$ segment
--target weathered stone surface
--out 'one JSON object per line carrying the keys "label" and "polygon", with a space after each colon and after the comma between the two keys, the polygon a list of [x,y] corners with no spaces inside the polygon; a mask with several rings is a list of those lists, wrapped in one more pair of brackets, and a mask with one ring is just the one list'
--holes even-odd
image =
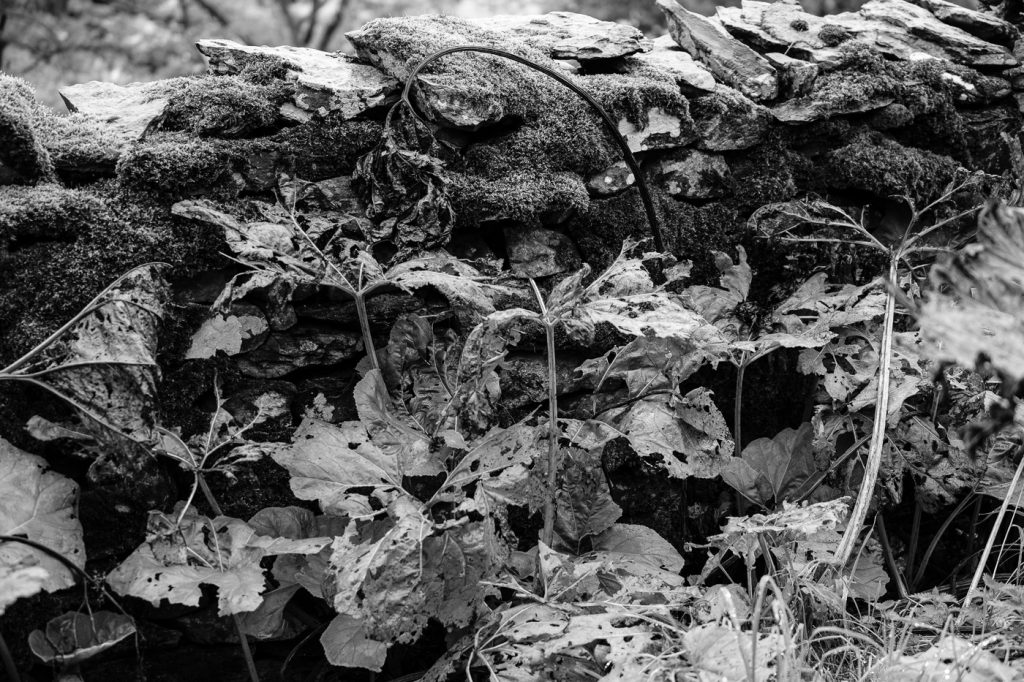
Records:
{"label": "weathered stone surface", "polygon": [[950,55],[954,61],[973,66],[999,66],[1008,67],[1017,65],[1018,61],[1006,48],[982,40],[960,29],[941,22],[929,11],[904,0],[871,0],[859,9],[859,14],[866,19],[888,23],[903,29],[911,36],[918,37],[936,46]]}
{"label": "weathered stone surface", "polygon": [[837,43],[829,44],[819,38],[818,33],[826,24],[825,19],[803,12],[800,7],[785,3],[771,3],[743,0],[740,7],[716,7],[716,18],[730,34],[765,52],[776,52],[822,64],[838,64],[842,54],[835,48]]}
{"label": "weathered stone surface", "polygon": [[806,123],[824,120],[840,116],[867,112],[885,107],[893,103],[895,97],[884,93],[880,93],[861,99],[825,97],[813,94],[788,100],[771,108],[771,113],[780,121],[791,124],[798,123]]}
{"label": "weathered stone surface", "polygon": [[369,110],[387,104],[393,100],[399,85],[396,80],[382,73],[372,66],[361,63],[349,56],[307,48],[285,46],[279,47],[254,47],[220,39],[204,39],[197,42],[197,48],[208,59],[212,72],[220,74],[236,74],[248,64],[269,59],[281,59],[288,64],[287,78],[296,85],[292,106],[284,105],[280,113],[287,117],[302,121],[315,114],[323,116],[337,110],[346,119],[352,118]]}
{"label": "weathered stone surface", "polygon": [[413,92],[416,103],[428,118],[442,122],[448,127],[466,131],[473,131],[499,123],[507,115],[499,99],[493,98],[482,99],[478,97],[474,97],[463,88],[456,87],[424,73],[418,77]]}
{"label": "weathered stone surface", "polygon": [[770,63],[749,47],[735,40],[710,20],[685,9],[673,0],[658,0],[658,5],[667,16],[670,33],[680,47],[709,68],[716,78],[727,83],[751,98],[760,101],[774,99],[778,94],[778,82],[777,73]]}
{"label": "weathered stone surface", "polygon": [[154,85],[146,83],[135,83],[125,86],[102,82],[93,81],[87,83],[69,86],[61,89],[60,94],[70,112],[79,113],[99,123],[103,123],[115,132],[122,146],[141,139],[150,131],[159,125],[169,102]]}
{"label": "weathered stone surface", "polygon": [[694,60],[692,56],[678,46],[669,34],[653,40],[651,51],[637,54],[628,58],[626,63],[650,68],[673,78],[686,94],[696,94],[713,91],[715,84],[715,78],[704,66]]}
{"label": "weathered stone surface", "polygon": [[659,163],[658,178],[665,188],[668,194],[677,198],[698,199],[710,199],[725,196],[729,192],[731,176],[730,168],[724,158],[718,154],[711,154],[697,150],[688,149],[675,152]]}
{"label": "weathered stone surface", "polygon": [[279,378],[299,369],[314,366],[331,366],[354,358],[361,350],[361,335],[355,331],[343,331],[306,325],[299,325],[285,332],[272,332],[261,346],[237,358],[238,369],[245,375],[256,378]]}
{"label": "weathered stone surface", "polygon": [[472,20],[483,28],[510,35],[556,59],[575,59],[581,61],[624,57],[642,51],[645,47],[645,40],[642,32],[634,27],[619,23],[599,20],[585,15],[569,12],[553,12],[542,15],[501,15]]}
{"label": "weathered stone surface", "polygon": [[829,65],[837,64],[841,54],[836,48],[850,40],[859,40],[877,52],[891,58],[907,61],[915,61],[928,58],[944,59],[972,66],[1014,66],[1017,59],[1004,47],[983,41],[955,27],[943,23],[928,11],[903,0],[871,0],[857,12],[818,17],[804,12],[798,5],[743,0],[740,8],[717,8],[716,17],[731,34],[765,51],[778,51],[794,57]]}
{"label": "weathered stone surface", "polygon": [[1011,47],[1018,34],[1017,29],[1010,23],[990,13],[986,13],[975,10],[944,0],[911,0],[916,4],[928,10],[942,22],[961,29],[983,40]]}
{"label": "weathered stone surface", "polygon": [[636,177],[624,161],[620,161],[592,177],[587,181],[587,188],[591,196],[602,197],[614,196],[632,187],[636,181]]}
{"label": "weathered stone surface", "polygon": [[511,266],[514,271],[524,276],[534,278],[578,270],[583,262],[576,247],[568,236],[558,231],[538,227],[526,228],[517,226],[505,228],[504,232]]}
{"label": "weathered stone surface", "polygon": [[746,149],[760,143],[768,133],[772,118],[768,109],[754,102],[732,88],[719,84],[712,93],[691,100],[690,112],[698,135],[698,146],[703,149],[717,151]]}
{"label": "weathered stone surface", "polygon": [[763,55],[780,74],[780,94],[784,97],[795,97],[805,95],[812,89],[820,71],[818,65],[804,60],[797,59],[781,53],[770,52]]}
{"label": "weathered stone surface", "polygon": [[631,151],[635,152],[675,148],[687,145],[696,139],[689,121],[660,107],[654,107],[647,112],[647,124],[641,127],[626,118],[620,119],[617,126],[620,133],[626,140]]}

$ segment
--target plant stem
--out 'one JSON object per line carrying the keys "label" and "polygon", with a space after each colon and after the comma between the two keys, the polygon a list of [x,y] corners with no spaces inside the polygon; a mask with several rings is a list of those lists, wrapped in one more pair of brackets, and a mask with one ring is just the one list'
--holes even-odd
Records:
{"label": "plant stem", "polygon": [[20,676],[5,639],[0,632],[0,659],[2,659],[4,669],[8,678],[12,682],[21,682]]}
{"label": "plant stem", "polygon": [[[871,442],[859,493],[845,532],[836,551],[835,559],[840,569],[844,567],[852,555],[873,496],[884,446],[889,404],[890,367],[892,358],[893,330],[895,307],[895,295],[891,289],[887,287],[885,309],[882,332],[875,411]],[[889,280],[892,287],[896,284],[898,259],[895,255],[890,257]]]}
{"label": "plant stem", "polygon": [[543,526],[540,540],[550,548],[554,538],[555,504],[557,489],[558,455],[558,443],[559,433],[558,424],[556,352],[555,341],[555,321],[550,319],[541,292],[532,278],[529,281],[540,310],[541,320],[545,330],[547,354],[549,428],[548,441],[548,467]]}
{"label": "plant stem", "polygon": [[742,400],[744,377],[748,362],[747,352],[744,350],[737,368],[735,387],[734,412],[734,455],[738,456],[742,451],[742,444],[741,440],[742,436],[741,422],[742,414]]}
{"label": "plant stem", "polygon": [[[240,620],[238,614],[232,614],[231,616],[234,627],[239,638],[241,647],[251,682],[260,682],[253,655]],[[222,516],[223,512],[207,483],[202,473],[197,471],[196,476],[199,487],[202,491],[210,507],[217,516]]]}
{"label": "plant stem", "polygon": [[544,543],[551,547],[554,533],[555,503],[557,480],[558,454],[558,435],[557,378],[555,356],[555,347],[554,324],[546,323],[545,328],[547,343],[549,422],[549,442],[547,484],[547,495],[545,501],[543,536]]}
{"label": "plant stem", "polygon": [[957,620],[958,625],[966,615],[968,606],[977,589],[985,570],[986,565],[998,535],[1004,518],[1013,498],[1013,494],[1017,489],[1024,467],[1024,459],[1022,459],[1015,471],[999,510],[976,568],[969,588],[963,602],[961,612]]}
{"label": "plant stem", "polygon": [[372,369],[380,370],[380,367],[375,348],[370,327],[364,292],[360,291],[355,293],[354,297],[363,339],[364,345],[369,356]]}
{"label": "plant stem", "polygon": [[260,682],[253,655],[239,617],[238,614],[232,614],[232,619],[239,638],[249,675],[252,682]]}

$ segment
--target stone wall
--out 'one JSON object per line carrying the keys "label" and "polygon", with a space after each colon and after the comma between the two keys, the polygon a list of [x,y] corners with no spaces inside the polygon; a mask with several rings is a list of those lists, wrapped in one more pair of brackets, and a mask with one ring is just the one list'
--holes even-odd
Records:
{"label": "stone wall", "polygon": [[[60,117],[38,105],[28,85],[7,76],[0,83],[0,365],[34,346],[124,270],[150,260],[170,263],[176,302],[161,339],[161,410],[165,423],[191,433],[210,411],[214,373],[236,406],[273,395],[277,412],[254,436],[285,441],[298,417],[316,401],[330,406],[335,419],[351,418],[355,365],[364,355],[354,305],[315,291],[280,293],[256,286],[236,303],[254,323],[243,344],[208,359],[185,359],[209,307],[241,267],[225,256],[233,233],[282,224],[298,214],[308,229],[366,243],[380,260],[403,259],[439,247],[471,262],[472,274],[511,281],[526,275],[542,281],[588,263],[596,270],[610,262],[625,239],[650,236],[634,178],[593,111],[566,87],[531,69],[493,56],[463,53],[446,56],[424,70],[412,98],[435,130],[433,138],[401,112],[386,118],[414,64],[440,49],[467,44],[505,49],[562,74],[588,92],[608,112],[639,161],[654,199],[668,250],[694,262],[693,281],[708,283],[718,277],[710,251],[745,246],[758,277],[760,297],[773,296],[822,261],[851,280],[876,275],[871,262],[850,263],[852,250],[812,255],[760,239],[749,219],[762,205],[816,195],[855,211],[865,206],[875,226],[897,224],[909,200],[923,206],[964,172],[982,171],[987,192],[997,191],[1011,162],[1004,133],[1019,136],[1024,78],[1016,27],[993,13],[979,13],[939,0],[871,0],[858,13],[816,18],[793,4],[752,1],[705,19],[662,0],[672,33],[650,41],[632,28],[565,14],[473,20],[423,16],[376,20],[349,35],[359,57],[286,47],[248,47],[212,38],[197,45],[210,62],[209,75],[125,86],[90,82],[61,92],[72,114]],[[432,310],[459,334],[482,312],[443,287],[427,284],[410,296],[381,295],[369,301],[372,333],[383,341],[401,312]],[[526,340],[508,357],[506,395],[510,412],[530,409],[545,400],[543,348]],[[62,408],[42,392],[7,386],[0,393],[0,435],[38,452],[22,425],[35,413],[59,417]],[[284,473],[266,461],[226,499],[226,513],[241,517],[268,503],[289,501]],[[107,516],[138,482],[98,478],[83,500],[83,515]],[[651,510],[638,501],[628,512],[676,542],[689,536],[675,502]],[[794,406],[776,400],[751,419],[751,438],[792,423]],[[109,539],[106,557],[137,544],[145,509],[137,509],[132,533]],[[575,351],[565,348],[562,392],[571,394]],[[154,498],[179,498],[159,475],[152,482]],[[483,305],[530,305],[529,298]]]}

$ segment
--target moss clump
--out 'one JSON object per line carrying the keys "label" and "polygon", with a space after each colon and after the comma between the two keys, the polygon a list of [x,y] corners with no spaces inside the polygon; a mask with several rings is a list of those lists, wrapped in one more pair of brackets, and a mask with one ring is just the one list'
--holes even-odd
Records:
{"label": "moss clump", "polygon": [[808,23],[802,19],[795,19],[790,22],[790,26],[793,30],[801,32],[807,31],[809,27]]}
{"label": "moss clump", "polygon": [[448,174],[447,180],[450,198],[457,217],[456,227],[472,226],[491,221],[507,221],[530,226],[539,226],[543,223],[560,222],[576,212],[584,210],[589,206],[589,196],[585,186],[579,176],[567,173],[541,174],[527,170],[520,170],[504,178],[491,180],[455,173]]}
{"label": "moss clump", "polygon": [[98,178],[113,177],[116,172],[116,165],[122,151],[123,141],[110,127],[80,114],[72,114],[68,116],[47,115],[37,120],[36,131],[41,144],[48,150],[57,174],[65,181],[77,183],[92,182]]}
{"label": "moss clump", "polygon": [[910,147],[905,147],[877,132],[868,132],[860,135],[851,143],[827,154],[823,175],[829,187],[836,189],[868,191],[880,197],[895,195],[908,196],[919,202],[926,201],[940,194],[945,186],[952,180],[959,165],[950,158]]}
{"label": "moss clump", "polygon": [[[558,71],[558,64],[541,52],[518,41],[511,41],[500,33],[482,28],[466,20],[445,16],[421,16],[417,17],[394,17],[374,20],[348,35],[360,54],[403,82],[415,65],[428,56],[443,49],[463,45],[489,46],[509,51]],[[439,88],[456,90],[470,102],[495,103],[501,106],[506,116],[526,118],[539,112],[552,92],[562,87],[545,76],[504,58],[474,53],[456,53],[435,61],[425,71]]]}
{"label": "moss clump", "polygon": [[32,184],[54,179],[53,164],[46,150],[40,143],[33,130],[33,122],[42,110],[31,87],[21,79],[0,74],[0,182]]}
{"label": "moss clump", "polygon": [[[35,187],[36,195],[18,194],[15,187],[0,188],[0,202],[9,205],[9,232],[24,236],[47,228],[45,220],[63,220],[59,240],[16,238],[0,269],[0,344],[0,358],[10,360],[52,332],[119,275],[138,264],[162,260],[176,267],[171,276],[184,277],[221,264],[222,237],[214,231],[173,217],[166,205],[161,205],[143,196],[122,197],[114,184],[90,186],[90,191],[62,189],[54,186]],[[32,203],[48,206],[45,211]]]}
{"label": "moss clump", "polygon": [[818,36],[822,43],[830,47],[836,47],[852,38],[853,34],[847,29],[841,26],[832,24],[825,24],[819,31]]}
{"label": "moss clump", "polygon": [[117,165],[118,182],[124,190],[170,199],[197,196],[236,196],[241,189],[240,182],[233,172],[233,155],[222,145],[212,141],[195,139],[181,134],[159,134],[126,150]]}
{"label": "moss clump", "polygon": [[237,75],[244,80],[259,85],[271,85],[283,81],[292,65],[287,61],[277,56],[260,54],[262,55],[252,55]]}
{"label": "moss clump", "polygon": [[278,163],[291,169],[294,174],[306,180],[315,181],[351,174],[359,157],[370,151],[381,139],[382,125],[375,121],[354,120],[346,121],[337,113],[333,113],[322,119],[314,119],[302,125],[286,129],[268,137],[246,141],[233,148],[251,162],[257,157],[275,157]]}
{"label": "moss clump", "polygon": [[33,187],[9,186],[0,191],[0,251],[8,251],[41,242],[73,241],[77,235],[92,228],[103,218],[103,204],[93,195],[78,190],[66,189],[54,184],[41,184]]}
{"label": "moss clump", "polygon": [[168,105],[162,127],[166,130],[177,130],[186,131],[198,136],[241,137],[260,133],[275,128],[279,122],[279,106],[290,97],[290,87],[280,82],[273,85],[259,85],[240,77],[232,76],[211,76],[198,78],[179,78],[160,84],[167,89]]}
{"label": "moss clump", "polygon": [[778,137],[774,137],[767,142],[752,149],[727,154],[726,159],[732,172],[731,186],[733,197],[729,204],[745,215],[767,204],[789,200],[796,194],[797,186],[791,169],[790,158],[795,155],[788,151]]}

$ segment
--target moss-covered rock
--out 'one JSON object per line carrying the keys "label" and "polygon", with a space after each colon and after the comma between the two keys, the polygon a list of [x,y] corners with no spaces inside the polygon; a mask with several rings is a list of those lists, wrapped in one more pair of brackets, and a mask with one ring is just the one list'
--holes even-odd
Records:
{"label": "moss-covered rock", "polygon": [[94,182],[98,179],[114,177],[123,146],[121,138],[108,126],[82,114],[72,114],[68,116],[47,115],[36,120],[35,127],[39,141],[48,151],[58,177],[64,181],[76,184]]}
{"label": "moss-covered rock", "polygon": [[174,79],[165,83],[168,104],[162,125],[165,130],[184,131],[202,137],[212,136],[229,138],[252,136],[281,127],[278,111],[281,105],[291,97],[291,88],[283,82],[272,82],[268,85],[260,84],[240,76],[209,76],[207,77]]}
{"label": "moss-covered rock", "polygon": [[30,184],[54,179],[54,170],[49,155],[36,136],[33,129],[33,121],[39,115],[41,108],[31,87],[24,80],[0,74],[0,184]]}
{"label": "moss-covered rock", "polygon": [[531,227],[561,222],[577,211],[585,210],[589,204],[589,195],[580,176],[569,173],[554,173],[540,174],[526,170],[517,170],[500,179],[486,179],[453,172],[447,176],[452,204],[456,214],[458,227],[478,225],[485,222],[508,221]]}
{"label": "moss-covered rock", "polygon": [[5,323],[0,329],[0,360],[10,360],[44,338],[123,272],[144,262],[163,261],[175,266],[174,276],[183,277],[221,266],[222,236],[198,225],[172,217],[167,206],[139,196],[124,198],[113,184],[99,184],[87,191],[63,189],[49,184],[30,189],[12,187],[0,188],[0,214],[5,222],[4,232],[12,236],[0,267],[0,317]]}
{"label": "moss-covered rock", "polygon": [[834,189],[866,191],[880,197],[895,195],[907,196],[919,202],[925,202],[941,193],[944,187],[952,180],[959,165],[950,158],[926,151],[904,146],[878,132],[866,132],[854,139],[851,143],[829,153],[825,160],[826,167],[823,176],[828,186]]}
{"label": "moss-covered rock", "polygon": [[197,139],[178,133],[166,133],[153,136],[129,149],[121,156],[117,168],[118,181],[123,190],[171,199],[199,196],[235,197],[244,188],[244,182],[235,170],[235,157],[225,145],[216,141]]}
{"label": "moss-covered rock", "polygon": [[80,234],[87,231],[104,219],[104,205],[98,198],[85,192],[64,188],[55,184],[41,184],[31,187],[9,187],[0,191],[0,252],[5,252],[9,255],[13,250],[26,248],[35,244],[58,241],[73,241]]}

